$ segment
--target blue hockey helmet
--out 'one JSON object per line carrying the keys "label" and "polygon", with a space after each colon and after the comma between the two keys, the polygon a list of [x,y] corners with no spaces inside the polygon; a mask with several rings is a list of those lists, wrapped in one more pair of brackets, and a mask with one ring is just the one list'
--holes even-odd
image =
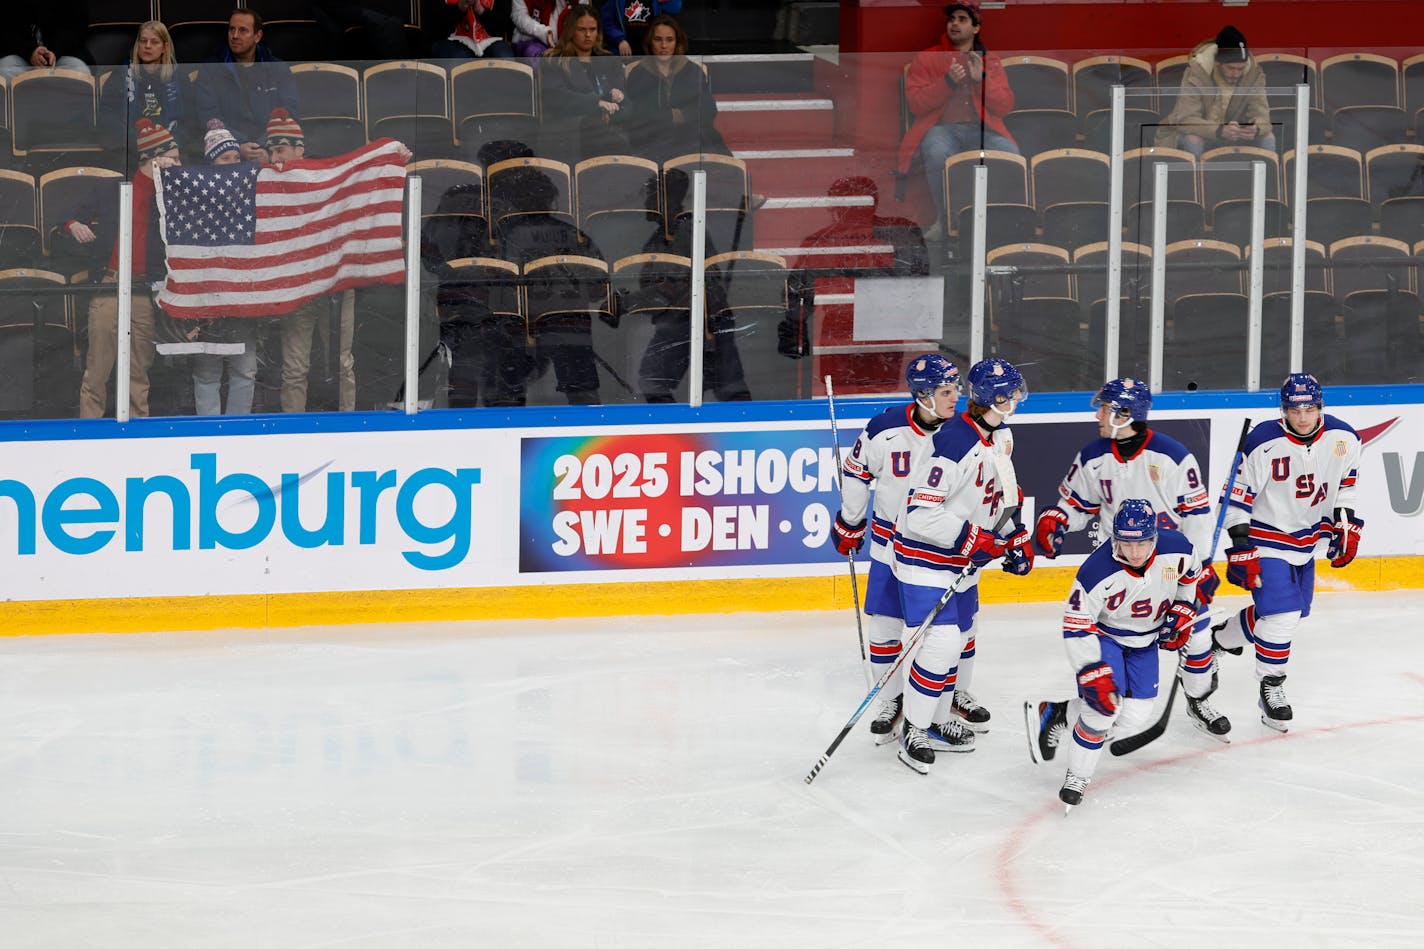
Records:
{"label": "blue hockey helmet", "polygon": [[1001,358],[993,357],[976,362],[969,370],[968,379],[971,400],[979,405],[998,411],[1005,416],[1013,414],[1018,404],[1028,397],[1028,391],[1022,375],[1012,364]]}
{"label": "blue hockey helmet", "polygon": [[935,390],[941,386],[950,385],[958,387],[960,381],[958,368],[954,363],[939,353],[927,353],[911,360],[906,369],[906,379],[910,393],[918,402],[922,395],[932,395]]}
{"label": "blue hockey helmet", "polygon": [[1146,422],[1152,402],[1151,391],[1146,383],[1130,377],[1124,377],[1111,380],[1104,384],[1091,403],[1094,408],[1101,404],[1110,407],[1114,414],[1127,415],[1135,422]]}
{"label": "blue hockey helmet", "polygon": [[1133,498],[1124,500],[1113,517],[1112,540],[1122,542],[1137,542],[1155,540],[1157,535],[1157,517],[1148,501],[1140,499]]}
{"label": "blue hockey helmet", "polygon": [[1280,390],[1281,409],[1286,409],[1295,406],[1309,405],[1324,406],[1323,387],[1314,376],[1308,373],[1300,372],[1289,374]]}

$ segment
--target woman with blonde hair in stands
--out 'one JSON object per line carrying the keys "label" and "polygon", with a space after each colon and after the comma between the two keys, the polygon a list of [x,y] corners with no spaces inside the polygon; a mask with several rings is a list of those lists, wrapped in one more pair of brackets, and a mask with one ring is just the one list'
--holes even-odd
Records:
{"label": "woman with blonde hair in stands", "polygon": [[588,157],[628,152],[628,144],[624,129],[625,83],[622,63],[604,48],[603,28],[596,8],[581,2],[570,9],[557,44],[546,52],[540,65],[545,151],[571,164]]}
{"label": "woman with blonde hair in stands", "polygon": [[176,64],[173,43],[166,27],[160,21],[149,21],[139,25],[128,68],[109,76],[103,88],[99,112],[103,145],[111,150],[126,146],[129,158],[126,164],[131,168],[137,164],[136,122],[143,117],[167,129],[181,145],[197,131],[188,128],[181,76]]}

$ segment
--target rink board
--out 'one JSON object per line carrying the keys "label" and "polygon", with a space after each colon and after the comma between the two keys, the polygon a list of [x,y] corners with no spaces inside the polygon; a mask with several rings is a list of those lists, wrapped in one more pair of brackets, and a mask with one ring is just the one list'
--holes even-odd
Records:
{"label": "rink board", "polygon": [[[0,545],[7,567],[0,582],[0,619],[9,634],[284,626],[326,623],[844,608],[852,602],[849,568],[826,542],[839,497],[829,423],[824,402],[459,411],[217,419],[0,423]],[[1329,411],[1356,427],[1364,439],[1359,510],[1366,523],[1361,559],[1346,570],[1321,572],[1321,588],[1370,590],[1424,587],[1424,387],[1329,389]],[[1040,503],[1050,503],[1075,450],[1095,435],[1086,394],[1030,398],[1015,420],[1016,460],[1029,521]],[[1218,496],[1244,420],[1275,418],[1274,392],[1159,396],[1152,423],[1195,451]],[[990,572],[982,586],[986,602],[1057,600],[1090,546],[1081,532],[1051,568],[1043,559],[1026,579]],[[838,403],[841,448],[848,452],[866,418],[897,402],[844,400]],[[856,563],[862,591],[866,562]]]}

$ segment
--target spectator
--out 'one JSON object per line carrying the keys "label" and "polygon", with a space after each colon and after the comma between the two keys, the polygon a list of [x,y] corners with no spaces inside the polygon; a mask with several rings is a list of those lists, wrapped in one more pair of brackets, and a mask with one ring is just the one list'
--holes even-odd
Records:
{"label": "spectator", "polygon": [[619,56],[626,57],[634,55],[634,50],[643,50],[645,45],[645,34],[649,30],[652,18],[662,14],[676,15],[682,11],[682,0],[603,0],[602,13],[602,24],[608,43],[615,47]]}
{"label": "spectator", "polygon": [[629,150],[621,111],[625,102],[623,66],[604,48],[602,28],[594,8],[581,2],[570,9],[557,45],[546,52],[540,68],[543,116],[542,130],[547,144],[546,151],[571,163],[597,155],[625,153]]}
{"label": "spectator", "polygon": [[83,0],[47,0],[10,5],[5,14],[7,24],[0,38],[0,74],[10,80],[30,69],[58,68],[90,73],[92,63],[84,45],[84,33],[89,21],[88,4]]}
{"label": "spectator", "polygon": [[[552,206],[556,193],[555,186],[543,172],[533,166],[515,170],[509,183],[512,210],[519,213],[502,235],[500,257],[522,267],[537,258],[562,255],[602,258],[600,251],[572,224],[546,211]],[[596,404],[600,401],[598,375],[593,355],[591,316],[563,316],[529,327],[535,347],[533,358],[536,366],[552,362],[559,393],[563,393],[570,404]],[[569,287],[571,293],[582,294],[581,288]],[[522,401],[523,389],[521,384],[517,397]]]}
{"label": "spectator", "polygon": [[1234,145],[1251,145],[1274,150],[1276,143],[1270,122],[1270,111],[1264,88],[1265,74],[1249,52],[1244,34],[1229,24],[1212,40],[1205,41],[1194,48],[1174,108],[1158,129],[1156,146],[1182,148],[1199,157],[1209,148]]}
{"label": "spectator", "polygon": [[934,200],[937,218],[925,234],[926,240],[940,240],[944,237],[946,213],[943,174],[944,161],[958,152],[984,149],[1020,152],[1003,119],[1013,109],[1014,97],[999,57],[987,51],[980,39],[980,13],[978,0],[949,3],[943,10],[947,18],[945,34],[937,44],[915,55],[905,79],[906,100],[916,119],[900,144],[899,174],[907,174],[914,157],[918,154]]}
{"label": "spectator", "polygon": [[511,16],[511,0],[445,0],[446,5],[455,9],[454,29],[448,36],[434,42],[431,55],[437,59],[512,58],[515,54],[506,39],[513,27]]}
{"label": "spectator", "polygon": [[289,66],[278,58],[261,42],[263,33],[261,16],[250,8],[232,11],[228,21],[227,48],[220,57],[200,69],[194,89],[197,120],[204,129],[213,118],[232,132],[239,143],[242,160],[265,160],[266,156],[260,144],[269,116],[279,107],[292,116],[299,116],[296,89]]}
{"label": "spectator", "polygon": [[639,59],[627,76],[628,118],[628,138],[634,153],[661,163],[670,158],[699,152],[730,155],[730,151],[714,125],[717,109],[705,70],[687,58],[688,35],[673,17],[663,14],[652,19],[645,34],[643,51],[651,55]]}
{"label": "spectator", "polygon": [[[205,416],[249,414],[252,409],[257,367],[258,323],[257,319],[230,317],[208,321],[202,326],[201,335],[204,342],[216,342],[225,349],[241,345],[241,352],[202,352],[193,355],[192,374],[196,414]],[[204,156],[207,163],[214,165],[234,164],[241,161],[240,145],[230,131],[220,126],[209,128],[204,141]],[[227,408],[222,405],[221,386],[225,367],[228,375]]]}
{"label": "spectator", "polygon": [[568,0],[512,0],[512,18],[514,26],[513,49],[519,58],[536,59],[556,44],[568,11]]}
{"label": "spectator", "polygon": [[127,144],[126,154],[132,162],[137,160],[135,123],[140,116],[163,126],[180,142],[188,135],[186,116],[185,85],[176,67],[173,43],[166,27],[159,21],[148,21],[139,27],[132,51],[130,64],[121,74],[110,77],[102,93],[99,114],[103,145],[117,149],[122,142]]}
{"label": "spectator", "polygon": [[[131,304],[130,416],[148,416],[149,373],[154,357],[155,304],[149,292],[166,276],[166,256],[156,204],[154,175],[158,169],[181,164],[177,143],[166,128],[142,117],[136,127],[139,159],[132,190],[132,249],[131,270],[133,285]],[[92,204],[80,210],[76,217],[57,226],[51,239],[56,252],[90,260],[103,285],[116,285],[118,260],[118,213],[116,191],[103,189],[94,195]],[[117,293],[101,291],[93,297],[88,310],[88,348],[80,392],[80,417],[95,418],[105,416],[108,382],[116,361],[118,302]],[[112,248],[105,256],[104,247]]]}
{"label": "spectator", "polygon": [[[690,308],[690,280],[660,272],[654,264],[642,273],[637,294],[666,304],[672,312],[658,312],[652,317],[653,333],[639,366],[639,385],[646,402],[674,402],[674,391],[688,370],[691,350],[688,318],[677,311]],[[704,336],[704,388],[714,391],[721,402],[751,399],[735,339],[736,323],[727,308],[726,288],[716,272],[708,271],[704,281],[704,310],[707,332]],[[678,213],[688,206],[689,176],[679,169],[671,169],[665,174],[669,221],[673,221],[671,235],[654,234],[642,250],[646,253],[661,253],[690,258],[692,254],[692,215]],[[717,251],[709,242],[704,245],[705,258],[716,256]]]}

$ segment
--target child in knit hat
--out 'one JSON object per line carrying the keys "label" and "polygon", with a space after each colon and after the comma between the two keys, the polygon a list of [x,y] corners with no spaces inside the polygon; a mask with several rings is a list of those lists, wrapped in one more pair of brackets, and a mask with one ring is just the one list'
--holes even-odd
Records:
{"label": "child in knit hat", "polygon": [[204,156],[208,164],[219,165],[238,163],[242,160],[239,144],[233,134],[221,124],[219,119],[210,120],[204,142]]}

